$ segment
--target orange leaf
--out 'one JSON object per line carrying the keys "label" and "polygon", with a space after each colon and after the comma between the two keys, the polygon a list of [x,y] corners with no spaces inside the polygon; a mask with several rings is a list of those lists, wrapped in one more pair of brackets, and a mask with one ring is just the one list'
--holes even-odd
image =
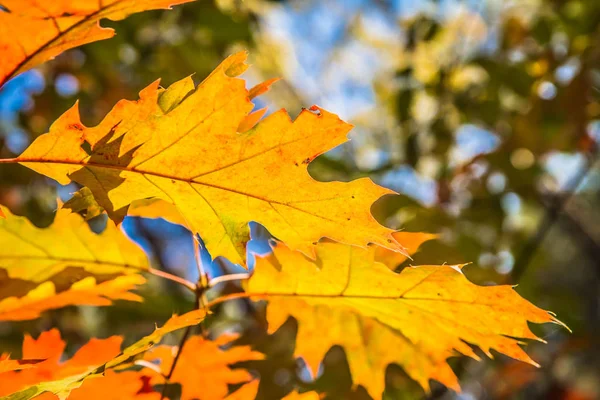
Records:
{"label": "orange leaf", "polygon": [[[113,219],[119,220],[128,206],[138,199],[159,198],[177,206],[188,228],[200,234],[212,256],[224,256],[234,263],[245,264],[245,243],[249,240],[248,221],[258,222],[294,249],[314,257],[316,242],[323,237],[364,247],[371,242],[401,253],[404,249],[392,236],[393,231],[380,225],[370,213],[372,202],[391,191],[376,185],[368,177],[350,182],[317,182],[308,174],[307,165],[317,156],[345,142],[350,126],[335,115],[316,107],[303,111],[293,123],[284,110],[276,112],[259,122],[253,130],[242,134],[236,131],[253,107],[243,81],[234,77],[247,69],[245,53],[238,53],[226,59],[207,79],[194,89],[189,77],[164,90],[155,82],[143,90],[138,102],[121,100],[97,127],[87,128],[81,123],[76,106],[70,109],[51,126],[49,133],[40,136],[16,161],[64,184],[73,180],[88,187]],[[81,146],[85,141],[92,147],[90,156]]]}
{"label": "orange leaf", "polygon": [[[186,341],[171,379],[172,382],[176,382],[182,385],[182,400],[198,399],[203,400],[221,400],[229,393],[228,385],[238,384],[250,381],[252,377],[248,371],[241,369],[231,369],[228,365],[244,361],[264,359],[263,354],[254,351],[248,346],[238,346],[222,351],[221,347],[230,343],[236,337],[225,334],[214,341],[207,340],[200,336],[194,336]],[[163,383],[163,375],[167,375],[171,368],[177,348],[173,346],[158,346],[146,353],[143,358],[148,361],[160,360],[160,368],[163,374],[156,377],[152,382],[156,384]]]}
{"label": "orange leaf", "polygon": [[316,373],[323,357],[331,346],[340,345],[345,348],[354,383],[364,385],[373,397],[379,398],[384,388],[385,367],[392,362],[402,366],[408,374],[428,391],[430,379],[435,379],[453,389],[459,390],[457,379],[445,359],[460,354],[478,358],[467,343],[478,345],[490,358],[492,349],[519,360],[536,365],[520,347],[521,339],[539,340],[528,327],[528,323],[559,322],[549,313],[534,306],[522,298],[509,286],[477,286],[468,281],[461,271],[461,266],[428,266],[410,267],[397,274],[375,260],[374,248],[365,249],[323,241],[317,248],[317,262],[313,261],[279,243],[274,248],[274,253],[265,257],[257,257],[254,274],[247,283],[249,296],[268,299],[267,317],[270,331],[276,330],[292,315],[299,323],[295,354],[304,358],[312,372]]}
{"label": "orange leaf", "polygon": [[[89,380],[101,379],[103,373],[109,369],[120,365],[132,358],[148,350],[161,340],[164,335],[178,329],[200,323],[205,317],[207,313],[203,310],[195,310],[181,315],[174,315],[161,327],[123,350],[119,351],[120,344],[122,339],[117,336],[102,340],[93,339],[81,348],[71,359],[64,363],[58,363],[65,345],[56,329],[43,333],[37,341],[26,336],[23,347],[23,357],[27,359],[32,358],[45,358],[46,360],[36,365],[36,367],[19,372],[11,371],[0,375],[0,395],[20,390],[7,398],[11,399],[27,400],[43,394],[47,399],[53,398],[52,393],[62,399],[66,399],[74,389],[79,388]],[[15,376],[20,373],[24,375]]]}
{"label": "orange leaf", "polygon": [[265,93],[270,90],[271,85],[279,80],[279,78],[272,78],[256,85],[249,90],[249,92],[248,96],[251,100]]}
{"label": "orange leaf", "polygon": [[45,359],[43,361],[36,363],[34,367],[18,371],[9,371],[0,374],[0,396],[6,395],[38,383],[55,380],[85,372],[90,368],[108,361],[119,354],[122,338],[115,336],[104,339],[92,339],[78,350],[72,358],[64,362],[60,361],[65,345],[57,328],[43,333],[36,339],[26,334],[23,344],[23,361]]}
{"label": "orange leaf", "polygon": [[34,367],[38,363],[44,361],[44,359],[17,360],[10,359],[8,354],[0,354],[0,374],[4,373],[4,372],[21,370]]}
{"label": "orange leaf", "polygon": [[184,3],[192,0],[106,0],[99,2],[84,0],[58,0],[41,3],[35,0],[3,0],[0,12],[0,51],[2,55],[2,62],[0,66],[0,87],[11,78],[48,60],[69,49],[99,40],[107,39],[115,35],[113,29],[100,27],[99,20],[106,18],[115,21],[121,20],[132,14],[147,10],[158,9],[168,9],[172,5]]}
{"label": "orange leaf", "polygon": [[[67,399],[72,400],[124,400],[128,399],[145,400],[161,400],[161,394],[153,391],[146,393],[140,391],[144,389],[146,382],[149,377],[137,371],[127,371],[118,373],[111,370],[107,370],[104,376],[96,378],[85,380],[81,386],[73,390]],[[57,397],[51,394],[51,397],[55,398]]]}
{"label": "orange leaf", "polygon": [[237,129],[239,133],[243,133],[248,131],[253,128],[264,115],[268,108],[263,108],[251,113],[242,121]]}

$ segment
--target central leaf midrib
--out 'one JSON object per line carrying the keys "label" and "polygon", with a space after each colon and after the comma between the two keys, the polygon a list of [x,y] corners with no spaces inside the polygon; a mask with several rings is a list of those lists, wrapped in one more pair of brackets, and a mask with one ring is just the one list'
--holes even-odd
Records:
{"label": "central leaf midrib", "polygon": [[[32,256],[26,255],[22,256],[18,255],[14,256],[4,255],[0,255],[0,261],[5,259],[32,260],[46,260],[66,262],[81,263],[102,265],[133,269],[141,271],[147,271],[149,267],[128,264],[126,263],[111,262],[99,260],[91,260],[71,258],[65,258],[53,256]],[[0,268],[7,268],[3,267],[0,263]]]}
{"label": "central leaf midrib", "polygon": [[294,209],[329,221],[335,223],[340,224],[340,222],[333,220],[321,215],[312,213],[298,207],[293,206],[293,202],[289,203],[285,203],[278,201],[264,198],[248,193],[229,188],[201,182],[194,181],[193,178],[188,179],[179,177],[172,175],[155,172],[148,172],[130,168],[114,165],[89,162],[73,162],[61,160],[51,160],[25,159],[18,158],[14,161],[21,163],[60,164],[67,165],[77,165],[83,168],[87,167],[102,168],[136,173],[164,178],[193,184],[201,185],[250,197],[266,202],[273,203],[289,207]]}

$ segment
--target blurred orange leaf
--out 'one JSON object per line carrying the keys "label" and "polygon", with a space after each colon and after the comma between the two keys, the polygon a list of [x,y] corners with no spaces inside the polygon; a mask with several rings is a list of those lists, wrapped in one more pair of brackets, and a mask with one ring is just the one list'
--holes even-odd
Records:
{"label": "blurred orange leaf", "polygon": [[44,361],[44,359],[17,360],[10,359],[9,354],[0,354],[0,374],[10,371],[15,371],[24,369],[31,368],[36,364],[40,362]]}
{"label": "blurred orange leaf", "polygon": [[106,18],[115,21],[122,20],[131,14],[154,9],[166,9],[173,5],[184,3],[193,0],[106,0],[99,2],[83,0],[58,0],[41,3],[35,0],[3,0],[0,10],[0,51],[2,55],[2,62],[0,66],[0,86],[13,77],[53,58],[66,50],[96,41],[114,37],[114,29],[100,27],[99,20]]}
{"label": "blurred orange leaf", "polygon": [[[52,398],[51,394],[57,395],[59,399],[67,399],[74,390],[82,387],[89,380],[104,380],[103,375],[108,369],[117,367],[134,357],[147,351],[160,341],[164,335],[182,328],[200,323],[206,316],[205,310],[196,310],[180,315],[174,315],[161,327],[121,351],[119,350],[122,338],[116,336],[106,339],[92,339],[85,345],[69,360],[63,363],[59,362],[65,346],[57,329],[42,333],[38,339],[33,341],[27,334],[23,346],[23,359],[46,359],[32,368],[21,371],[11,371],[0,374],[0,395],[10,394],[7,400],[28,400],[43,394],[48,398]],[[111,382],[125,380],[133,385],[138,385],[138,377],[131,375],[127,377],[113,377]],[[85,393],[97,386],[90,384],[85,387],[81,398],[85,398]]]}
{"label": "blurred orange leaf", "polygon": [[[229,344],[236,337],[229,335],[224,335],[213,341],[207,340],[200,336],[194,336],[187,340],[182,349],[178,362],[171,378],[171,382],[181,383],[182,389],[181,400],[197,399],[204,400],[221,400],[229,393],[228,385],[240,384],[252,380],[252,375],[244,369],[231,369],[229,365],[244,361],[264,359],[261,353],[254,351],[248,346],[237,346],[224,350],[220,348]],[[159,366],[162,373],[151,380],[153,384],[164,384],[164,376],[168,375],[177,351],[177,346],[157,346],[146,353],[144,359],[151,362],[156,360],[160,362]]]}
{"label": "blurred orange leaf", "polygon": [[61,358],[66,345],[57,329],[53,329],[42,333],[36,340],[26,333],[23,345],[23,362],[30,360],[45,360],[35,364],[33,368],[24,369],[20,371],[8,371],[0,374],[0,396],[4,396],[38,383],[55,380],[85,372],[94,367],[110,360],[120,353],[121,337],[115,336],[105,339],[92,339],[78,350],[70,360],[61,363]]}

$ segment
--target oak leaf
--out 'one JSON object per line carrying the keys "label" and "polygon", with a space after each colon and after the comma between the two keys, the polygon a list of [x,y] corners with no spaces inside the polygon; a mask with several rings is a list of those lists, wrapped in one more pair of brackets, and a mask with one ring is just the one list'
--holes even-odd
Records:
{"label": "oak leaf", "polygon": [[529,329],[528,322],[541,323],[551,322],[560,323],[551,314],[534,306],[522,298],[509,286],[482,287],[472,284],[463,274],[460,266],[430,266],[408,267],[398,274],[376,261],[374,248],[365,249],[323,241],[317,248],[317,262],[313,261],[279,243],[274,245],[273,253],[264,257],[257,257],[254,274],[247,283],[248,296],[268,299],[267,318],[271,332],[278,329],[290,316],[296,318],[299,324],[295,354],[305,359],[311,371],[315,374],[323,357],[331,346],[340,345],[345,348],[354,383],[365,387],[373,397],[378,398],[383,393],[385,368],[389,363],[397,363],[426,390],[429,390],[429,380],[434,379],[455,390],[459,390],[457,379],[446,361],[449,357],[461,354],[478,359],[469,344],[476,345],[489,357],[494,350],[521,361],[536,365],[520,346],[522,339],[540,340]]}
{"label": "oak leaf", "polygon": [[98,204],[89,188],[84,187],[73,194],[73,196],[67,202],[62,205],[62,208],[69,209],[73,212],[82,214],[87,221],[102,214],[104,211],[103,207]]}
{"label": "oak leaf", "polygon": [[16,75],[55,57],[66,50],[96,41],[114,37],[114,29],[100,27],[99,21],[105,18],[115,21],[121,20],[132,14],[147,10],[171,8],[169,6],[188,2],[192,0],[107,0],[96,2],[85,0],[59,0],[48,2],[42,2],[34,0],[3,0],[0,9],[0,52],[2,56],[0,67],[0,86]]}
{"label": "oak leaf", "polygon": [[[133,357],[140,355],[154,346],[167,334],[176,330],[202,322],[207,314],[204,310],[195,310],[181,315],[174,315],[161,327],[119,352],[119,346],[122,339],[118,337],[108,338],[112,341],[118,340],[118,346],[100,351],[96,348],[107,343],[100,340],[94,339],[78,351],[72,359],[65,363],[62,368],[56,368],[56,373],[47,372],[33,378],[28,378],[26,384],[31,385],[20,390],[18,389],[24,385],[21,381],[17,380],[19,388],[11,386],[4,390],[4,374],[0,374],[0,394],[12,393],[5,398],[9,400],[28,400],[46,393],[54,394],[61,400],[68,398],[71,392],[81,387],[88,379],[101,379],[106,370],[122,365]],[[43,345],[35,346],[36,352],[25,352],[25,345],[28,341],[27,336],[24,345],[23,357],[28,357],[47,358],[48,363],[55,366],[63,351],[64,345],[57,330],[52,330],[45,333]],[[22,372],[35,371],[37,368],[33,368]],[[93,345],[89,344],[95,341]]]}
{"label": "oak leaf", "polygon": [[115,299],[141,301],[140,297],[128,291],[145,282],[145,278],[136,273],[149,269],[149,262],[144,252],[118,229],[109,224],[104,232],[97,234],[92,231],[82,217],[64,209],[58,210],[53,224],[45,229],[36,227],[23,217],[12,215],[9,210],[1,208],[7,217],[0,220],[0,320],[20,320],[37,318],[41,312],[69,305],[108,305]]}
{"label": "oak leaf", "polygon": [[429,233],[419,232],[408,232],[401,231],[393,233],[394,238],[405,247],[407,255],[397,252],[392,252],[379,246],[374,246],[375,256],[376,261],[386,265],[391,269],[394,269],[401,264],[418,251],[420,246],[424,243],[431,240],[437,239],[438,235]]}
{"label": "oak leaf", "polygon": [[[142,90],[138,101],[120,101],[98,126],[89,129],[81,123],[76,104],[52,125],[49,133],[39,136],[16,161],[63,184],[75,181],[89,188],[100,205],[117,221],[125,215],[127,207],[136,200],[158,198],[175,204],[190,230],[199,234],[213,257],[224,256],[234,263],[245,264],[245,243],[249,240],[248,221],[258,222],[293,249],[314,257],[315,243],[324,236],[340,242],[362,246],[372,243],[400,252],[404,249],[392,236],[393,231],[380,225],[369,212],[372,202],[391,191],[376,185],[367,177],[351,182],[317,182],[309,175],[307,167],[314,158],[344,142],[351,127],[335,115],[317,107],[302,111],[293,123],[284,109],[273,113],[244,134],[238,132],[239,125],[245,123],[253,106],[243,80],[235,78],[247,69],[246,53],[237,53],[227,59],[195,89],[191,77],[175,83],[166,89],[160,88],[158,80]],[[259,93],[265,89],[261,86],[253,91]]]}
{"label": "oak leaf", "polygon": [[[196,399],[203,400],[221,400],[228,394],[229,390],[228,386],[247,382],[252,379],[252,375],[244,369],[231,369],[230,365],[244,361],[264,359],[263,354],[252,350],[249,346],[236,346],[224,350],[220,347],[230,344],[236,337],[231,335],[224,335],[212,341],[199,336],[194,336],[188,339],[182,348],[179,359],[170,381],[182,384],[181,400],[188,400]],[[155,360],[160,361],[159,365],[162,375],[157,375],[150,383],[159,384],[164,383],[164,377],[169,374],[178,347],[162,345],[154,348],[144,354],[144,359],[151,362]]]}

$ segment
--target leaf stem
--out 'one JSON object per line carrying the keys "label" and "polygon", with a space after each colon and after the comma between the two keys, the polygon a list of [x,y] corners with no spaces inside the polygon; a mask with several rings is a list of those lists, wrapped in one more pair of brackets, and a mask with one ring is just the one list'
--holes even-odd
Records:
{"label": "leaf stem", "polygon": [[17,163],[19,162],[17,158],[10,158],[8,159],[0,159],[0,164],[4,164]]}
{"label": "leaf stem", "polygon": [[247,293],[246,292],[243,292],[239,293],[235,293],[219,297],[207,303],[205,307],[210,308],[219,304],[227,301],[245,298],[256,297],[260,297],[260,295]]}

